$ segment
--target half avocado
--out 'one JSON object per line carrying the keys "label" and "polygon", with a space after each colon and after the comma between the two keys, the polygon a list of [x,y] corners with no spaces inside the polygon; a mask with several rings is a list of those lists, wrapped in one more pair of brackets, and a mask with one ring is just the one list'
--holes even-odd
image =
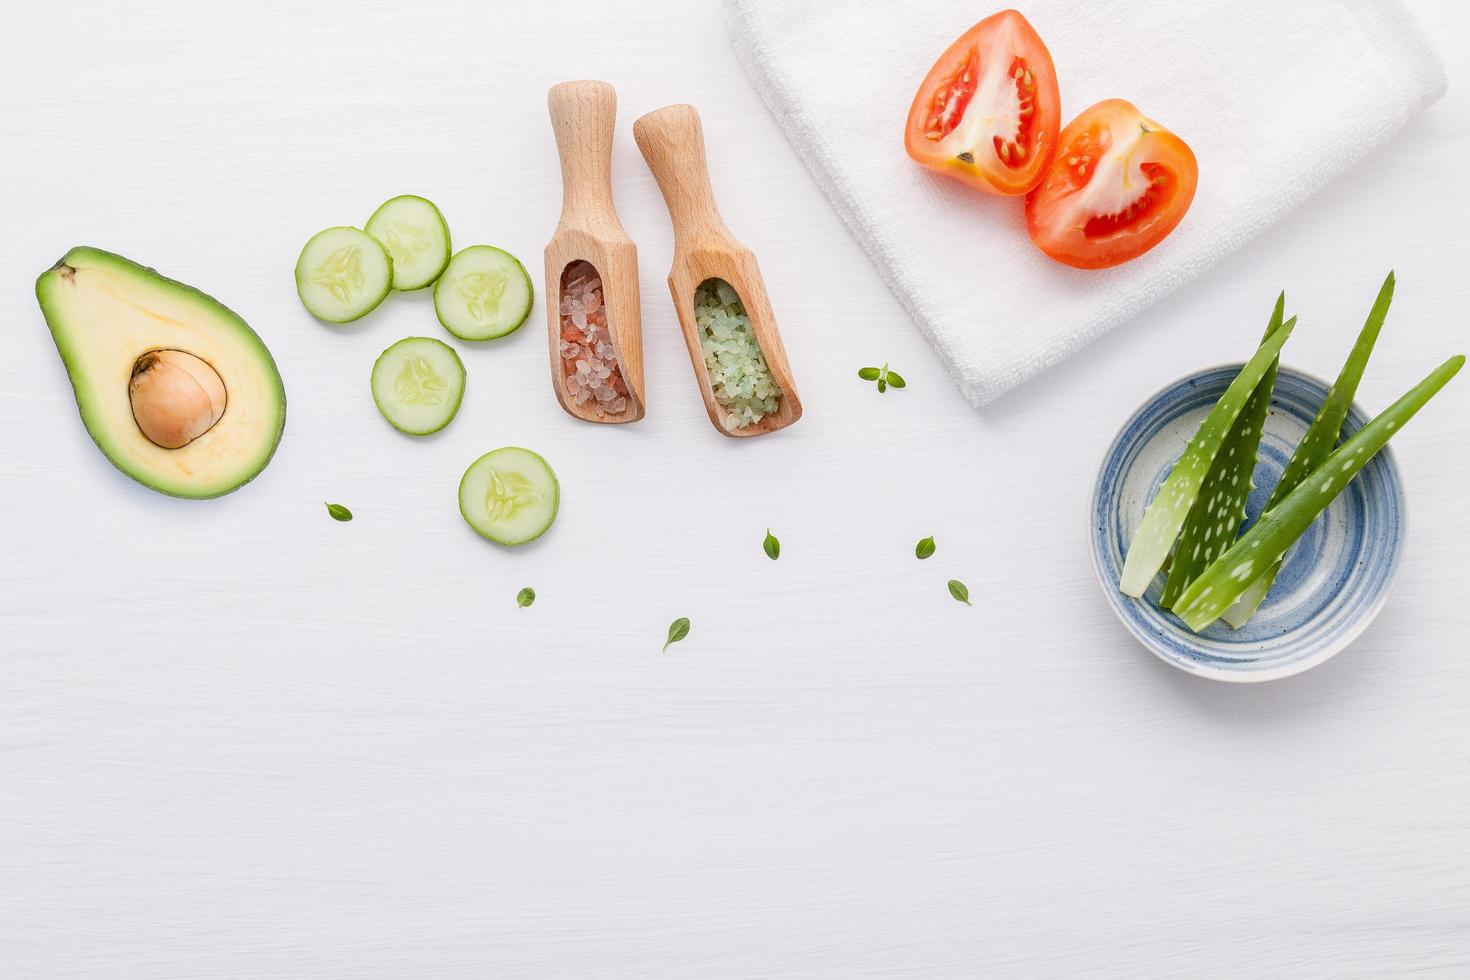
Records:
{"label": "half avocado", "polygon": [[179,497],[208,498],[230,493],[256,476],[270,461],[282,433],[285,415],[284,387],[274,361],[262,341],[240,317],[210,296],[113,253],[85,246],[75,248],[37,280],[36,295],[71,381],[82,420],[99,449],[125,474],[156,491]]}

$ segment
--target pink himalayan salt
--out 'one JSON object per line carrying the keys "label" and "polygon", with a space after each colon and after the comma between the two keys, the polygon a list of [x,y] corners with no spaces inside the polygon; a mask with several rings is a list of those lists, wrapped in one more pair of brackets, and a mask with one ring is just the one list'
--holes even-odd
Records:
{"label": "pink himalayan salt", "polygon": [[627,389],[618,364],[608,328],[600,278],[595,268],[588,262],[577,262],[564,273],[559,313],[561,320],[560,353],[565,374],[567,395],[578,405],[592,407],[597,417],[624,412],[627,406]]}

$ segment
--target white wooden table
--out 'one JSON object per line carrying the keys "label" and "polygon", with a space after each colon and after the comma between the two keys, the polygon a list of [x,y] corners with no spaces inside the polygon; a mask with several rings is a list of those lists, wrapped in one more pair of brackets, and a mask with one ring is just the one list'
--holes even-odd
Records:
{"label": "white wooden table", "polygon": [[[7,344],[0,401],[0,975],[9,978],[959,977],[996,976],[1464,977],[1470,974],[1470,516],[1470,389],[1463,378],[1395,442],[1414,510],[1405,569],[1387,609],[1351,650],[1307,675],[1252,689],[1206,683],[1153,660],[1113,620],[1087,565],[1084,507],[1097,461],[1117,422],[1157,386],[1204,364],[1242,357],[1281,287],[1302,319],[1289,362],[1332,375],[1389,267],[1399,291],[1361,400],[1378,408],[1470,339],[1465,226],[1470,11],[1448,0],[1416,3],[1449,62],[1452,93],[1399,138],[1229,261],[1076,358],[978,414],[969,409],[806,174],[734,61],[714,4],[255,3],[224,10],[173,0],[141,6],[8,3],[0,36],[0,156],[7,192],[0,222],[0,321]],[[641,253],[649,418],[618,432],[574,423],[555,406],[546,378],[542,310],[512,339],[464,352],[471,382],[458,419],[441,436],[417,442],[393,432],[372,408],[366,376],[378,351],[405,334],[441,334],[424,296],[395,297],[365,322],[332,330],[302,312],[289,273],[301,243],[321,226],[362,221],[387,196],[420,192],[442,205],[459,243],[497,243],[537,268],[561,201],[544,91],[573,77],[609,78],[619,89],[616,200]],[[117,250],[215,294],[250,320],[276,353],[290,394],[286,439],[259,481],[219,502],[175,502],[130,483],[92,449],[30,290],[33,277],[81,241]],[[794,430],[747,445],[720,438],[705,420],[662,281],[672,249],[667,213],[630,137],[637,114],[679,100],[703,110],[718,195],[731,228],[759,254],[808,410]],[[501,444],[539,449],[561,474],[563,514],[541,543],[509,553],[472,535],[455,512],[455,485],[470,460]],[[911,385],[881,397],[854,372],[887,360]],[[664,630],[677,615],[694,621],[689,639],[660,656]],[[768,525],[785,546],[774,565],[759,548]],[[974,609],[948,598],[948,578],[969,583]],[[323,500],[347,503],[353,524],[328,520]],[[932,533],[939,553],[917,563],[913,543]],[[524,584],[540,594],[529,611],[513,602]]]}

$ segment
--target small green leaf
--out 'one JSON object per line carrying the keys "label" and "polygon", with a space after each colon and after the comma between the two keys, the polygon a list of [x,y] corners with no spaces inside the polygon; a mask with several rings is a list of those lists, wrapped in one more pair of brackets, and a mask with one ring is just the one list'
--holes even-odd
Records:
{"label": "small green leaf", "polygon": [[346,507],[337,503],[326,503],[325,506],[330,516],[335,520],[339,522],[350,522],[353,518],[353,513]]}
{"label": "small green leaf", "polygon": [[516,601],[519,607],[524,608],[531,606],[535,600],[536,596],[535,590],[529,587],[524,587],[516,594]]}
{"label": "small green leaf", "polygon": [[689,618],[682,617],[673,621],[669,628],[666,642],[662,652],[666,652],[670,645],[686,638],[690,630],[690,622]]}
{"label": "small green leaf", "polygon": [[877,389],[880,393],[885,392],[890,387],[902,389],[906,387],[906,382],[903,377],[896,372],[889,369],[886,363],[881,368],[867,367],[861,368],[858,373],[861,379],[869,381],[875,381]]}
{"label": "small green leaf", "polygon": [[950,580],[948,583],[948,590],[953,598],[968,605],[972,605],[969,598],[969,592],[966,586],[961,582],[957,580]]}
{"label": "small green leaf", "polygon": [[763,549],[768,558],[772,560],[777,560],[780,555],[780,541],[772,534],[768,528],[763,543]]}
{"label": "small green leaf", "polygon": [[933,536],[929,536],[919,541],[916,546],[915,551],[916,557],[921,560],[929,558],[935,553],[936,547]]}

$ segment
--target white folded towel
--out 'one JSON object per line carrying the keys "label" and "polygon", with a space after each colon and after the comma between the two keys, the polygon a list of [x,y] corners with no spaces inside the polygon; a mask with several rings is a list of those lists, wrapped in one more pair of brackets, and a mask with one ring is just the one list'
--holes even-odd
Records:
{"label": "white folded towel", "polygon": [[913,91],[939,53],[991,9],[953,0],[727,0],[728,24],[741,59],[794,146],[906,308],[946,362],[965,395],[977,407],[1066,357],[1227,255],[1390,137],[1447,89],[1444,69],[1428,41],[1398,0],[1031,0],[1021,9],[1047,44],[1058,71],[1064,122],[1104,97],[1123,97],[1188,141],[1197,156],[1201,178],[1191,211],[1171,236],[1148,254],[1114,269],[1082,272],[1052,262],[1028,242],[1020,200],[986,195],[921,169],[906,156],[901,140]]}

